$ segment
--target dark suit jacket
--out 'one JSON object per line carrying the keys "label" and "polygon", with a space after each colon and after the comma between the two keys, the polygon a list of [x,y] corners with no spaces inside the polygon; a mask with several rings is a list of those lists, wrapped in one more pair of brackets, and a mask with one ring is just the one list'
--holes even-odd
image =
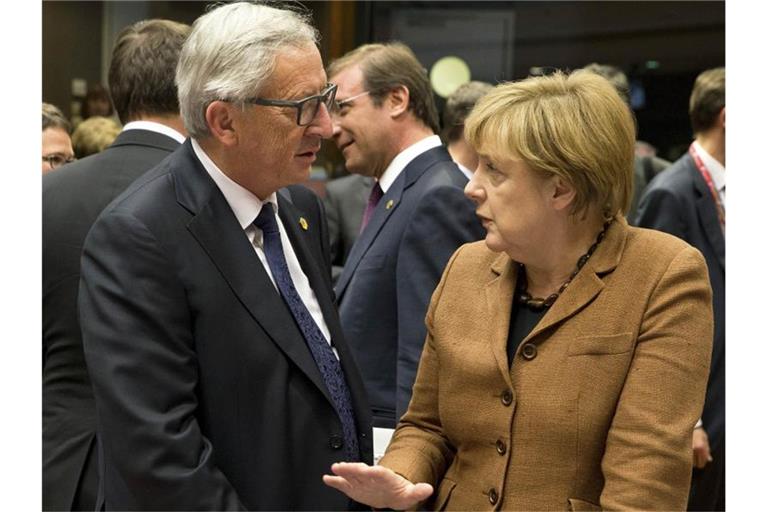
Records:
{"label": "dark suit jacket", "polygon": [[[137,181],[101,215],[90,232],[84,248],[80,298],[85,353],[95,391],[99,434],[103,449],[103,488],[107,509],[210,510],[253,509],[281,510],[346,508],[351,504],[345,495],[324,485],[321,477],[335,461],[343,459],[342,427],[323,380],[301,333],[258,258],[223,195],[197,159],[188,141],[171,157]],[[372,462],[370,415],[361,380],[344,339],[333,303],[325,229],[321,201],[303,187],[291,188],[294,205],[278,194],[279,213],[298,258],[322,309],[350,388],[364,462]],[[300,227],[302,217],[309,222],[306,231]]]}
{"label": "dark suit jacket", "polygon": [[374,181],[373,178],[360,175],[353,174],[330,181],[326,184],[326,192],[324,203],[328,222],[332,268],[332,274],[334,282],[338,279],[351,249],[359,234],[362,219]]}
{"label": "dark suit jacket", "polygon": [[661,230],[679,237],[695,247],[704,255],[708,268],[713,294],[714,323],[715,329],[711,367],[702,419],[713,452],[725,437],[725,238],[720,226],[715,203],[705,181],[696,167],[692,157],[687,153],[669,168],[657,176],[648,187],[640,202],[637,218],[637,225]]}
{"label": "dark suit jacket", "polygon": [[96,421],[93,394],[84,359],[77,310],[77,293],[80,274],[80,256],[86,234],[102,209],[139,176],[168,156],[180,144],[168,136],[145,130],[129,130],[121,133],[110,147],[100,153],[65,166],[43,176],[43,471],[43,510],[70,510],[74,507],[94,507],[96,494],[96,456],[95,443]]}
{"label": "dark suit jacket", "polygon": [[365,381],[374,416],[374,426],[392,428],[407,408],[426,333],[424,319],[432,293],[450,256],[461,244],[483,238],[485,233],[474,212],[474,204],[462,194],[467,180],[443,146],[424,152],[409,163],[380,201],[369,223],[354,245],[336,286],[342,324]]}

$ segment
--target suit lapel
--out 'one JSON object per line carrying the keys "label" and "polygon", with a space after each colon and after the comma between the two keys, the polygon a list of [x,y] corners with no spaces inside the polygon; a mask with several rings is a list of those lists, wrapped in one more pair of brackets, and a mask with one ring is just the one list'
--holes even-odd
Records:
{"label": "suit lapel", "polygon": [[[337,350],[341,365],[345,373],[351,392],[355,393],[354,387],[358,385],[358,390],[362,384],[358,375],[353,373],[347,365],[353,360],[344,341],[343,333],[335,306],[332,301],[333,293],[329,281],[325,278],[317,259],[310,250],[308,238],[312,229],[317,229],[317,226],[309,225],[307,231],[300,227],[299,218],[306,214],[294,204],[282,200],[278,193],[279,214],[295,253],[317,299],[327,326],[330,332],[332,344]],[[330,402],[331,398],[323,384],[322,390]],[[318,372],[321,383],[323,379]]]}
{"label": "suit lapel", "polygon": [[345,290],[361,260],[377,237],[382,228],[394,214],[401,202],[404,191],[413,185],[431,166],[440,161],[451,159],[444,147],[440,146],[425,151],[412,160],[405,168],[379,202],[368,224],[354,244],[347,259],[342,273],[336,286],[336,294],[340,301]]}
{"label": "suit lapel", "polygon": [[336,287],[336,295],[340,300],[357,267],[383,227],[399,208],[406,182],[406,172],[404,171],[395,181],[387,192],[380,200],[368,224],[355,242],[350,252]]}
{"label": "suit lapel", "polygon": [[489,330],[487,338],[502,375],[510,388],[512,387],[507,351],[511,311],[517,276],[517,266],[506,254],[502,253],[496,259],[491,267],[493,277],[485,286],[486,303],[488,315],[487,325]]}
{"label": "suit lapel", "polygon": [[687,154],[688,160],[686,163],[689,171],[692,175],[696,196],[696,209],[703,232],[711,245],[722,269],[725,270],[725,238],[719,220],[715,203],[710,190],[701,174],[696,167],[694,160]]}
{"label": "suit lapel", "polygon": [[544,331],[571,317],[590,303],[601,292],[605,285],[600,276],[613,270],[617,266],[623,252],[627,234],[627,224],[624,217],[618,216],[606,233],[605,238],[592,257],[584,266],[571,283],[541,320],[519,345],[521,346]]}
{"label": "suit lapel", "polygon": [[[188,141],[176,156],[172,168],[179,203],[195,215],[187,227],[218,269],[232,291],[262,329],[272,340],[308,377],[323,393],[330,400],[322,378],[301,333],[295,323],[292,316],[268,276],[226,200],[195,156]],[[259,341],[254,335],[254,343]]]}

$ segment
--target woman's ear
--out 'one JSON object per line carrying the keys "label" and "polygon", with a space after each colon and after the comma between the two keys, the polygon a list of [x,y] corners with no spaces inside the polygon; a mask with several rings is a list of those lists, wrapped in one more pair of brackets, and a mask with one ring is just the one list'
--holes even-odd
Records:
{"label": "woman's ear", "polygon": [[209,104],[205,112],[205,118],[210,131],[214,138],[226,146],[232,146],[236,144],[238,140],[238,134],[236,128],[235,114],[233,110],[235,108],[231,103],[216,100]]}
{"label": "woman's ear", "polygon": [[572,184],[566,181],[561,177],[556,175],[552,177],[552,181],[550,185],[550,199],[554,208],[561,211],[563,210],[570,209],[576,198],[576,191]]}
{"label": "woman's ear", "polygon": [[399,116],[406,112],[407,112],[409,104],[409,89],[404,85],[399,85],[389,91],[386,101],[386,105],[389,110],[390,116],[394,118]]}

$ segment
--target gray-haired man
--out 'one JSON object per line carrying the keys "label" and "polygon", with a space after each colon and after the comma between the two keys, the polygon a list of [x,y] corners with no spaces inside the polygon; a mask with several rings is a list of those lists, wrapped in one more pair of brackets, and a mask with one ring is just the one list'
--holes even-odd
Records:
{"label": "gray-haired man", "polygon": [[262,510],[343,509],[353,505],[344,495],[324,486],[320,477],[336,460],[371,461],[370,421],[362,383],[345,344],[333,302],[324,219],[318,198],[302,187],[285,187],[305,180],[323,139],[331,136],[330,106],[336,89],[328,84],[316,43],[318,33],[301,14],[250,3],[231,3],[198,18],[181,54],[176,76],[182,117],[191,140],[133,185],[104,212],[90,233],[84,248],[80,303],[86,358],[92,373],[104,452],[104,489],[107,509]]}

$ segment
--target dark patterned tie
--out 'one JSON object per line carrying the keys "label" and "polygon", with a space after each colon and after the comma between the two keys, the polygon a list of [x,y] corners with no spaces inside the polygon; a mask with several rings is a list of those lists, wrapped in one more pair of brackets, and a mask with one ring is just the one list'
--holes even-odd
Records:
{"label": "dark patterned tie", "polygon": [[384,194],[383,191],[378,182],[376,182],[371,190],[366,208],[363,217],[360,230],[360,234],[362,232],[370,220],[377,205]]}
{"label": "dark patterned tie", "polygon": [[272,204],[266,201],[253,224],[263,232],[263,247],[269,267],[284,301],[289,308],[305,339],[334,403],[335,408],[341,421],[344,436],[347,460],[352,462],[360,460],[356,428],[350,393],[339,361],[301,299],[292,281],[284,254],[277,222]]}

